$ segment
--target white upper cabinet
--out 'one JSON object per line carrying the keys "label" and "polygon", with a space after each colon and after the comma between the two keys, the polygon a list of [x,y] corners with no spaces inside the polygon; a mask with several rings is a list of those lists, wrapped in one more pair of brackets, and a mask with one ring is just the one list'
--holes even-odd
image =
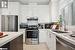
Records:
{"label": "white upper cabinet", "polygon": [[51,0],[49,6],[51,7],[49,8],[50,10],[51,22],[58,22],[58,18],[59,10],[59,1],[57,0]]}
{"label": "white upper cabinet", "polygon": [[19,3],[17,2],[8,2],[8,8],[2,8],[2,15],[18,15],[19,13]]}
{"label": "white upper cabinet", "polygon": [[39,4],[38,9],[36,12],[38,12],[39,23],[49,23],[50,21],[49,11],[49,7],[50,6],[46,5],[42,6],[44,5],[40,6]]}
{"label": "white upper cabinet", "polygon": [[8,8],[2,8],[2,12],[1,15],[8,15],[9,11],[8,12]]}
{"label": "white upper cabinet", "polygon": [[38,17],[38,22],[41,23],[49,23],[50,21],[49,10],[49,6],[47,5],[21,5],[20,15],[22,19],[19,21],[24,22],[26,22],[27,18],[30,17]]}
{"label": "white upper cabinet", "polygon": [[19,11],[19,3],[17,2],[9,2],[8,5],[9,14],[13,14],[16,15],[14,14],[18,15]]}
{"label": "white upper cabinet", "polygon": [[40,23],[49,23],[50,22],[49,11],[49,6],[47,5],[32,5],[34,6],[30,6],[29,12],[29,16],[36,17],[37,16],[39,20],[37,21]]}

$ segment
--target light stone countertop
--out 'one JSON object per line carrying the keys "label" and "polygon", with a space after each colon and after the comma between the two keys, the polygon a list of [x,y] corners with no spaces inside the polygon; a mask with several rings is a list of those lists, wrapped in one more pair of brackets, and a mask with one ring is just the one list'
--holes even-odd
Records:
{"label": "light stone countertop", "polygon": [[57,33],[51,30],[49,31],[51,32],[57,36],[58,37],[59,37],[72,44],[75,45],[75,37],[72,37],[69,35],[73,34],[70,30],[69,33]]}
{"label": "light stone countertop", "polygon": [[2,38],[0,38],[0,47],[11,41],[19,36],[23,34],[23,32],[4,32],[2,33],[7,34],[9,35]]}

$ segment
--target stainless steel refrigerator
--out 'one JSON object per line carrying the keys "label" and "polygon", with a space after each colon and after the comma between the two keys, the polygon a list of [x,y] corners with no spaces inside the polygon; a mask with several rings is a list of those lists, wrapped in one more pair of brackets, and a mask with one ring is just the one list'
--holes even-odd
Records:
{"label": "stainless steel refrigerator", "polygon": [[17,32],[18,30],[18,16],[16,15],[2,15],[1,18],[1,31],[4,32]]}

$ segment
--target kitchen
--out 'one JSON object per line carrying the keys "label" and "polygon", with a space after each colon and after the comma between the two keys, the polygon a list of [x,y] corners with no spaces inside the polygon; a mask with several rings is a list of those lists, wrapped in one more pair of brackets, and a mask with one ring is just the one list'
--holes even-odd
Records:
{"label": "kitchen", "polygon": [[61,50],[59,49],[64,50],[75,50],[75,26],[74,26],[75,24],[74,15],[75,17],[74,12],[75,14],[74,10],[75,12],[74,6],[75,8],[75,1],[73,0],[65,0],[67,1],[63,0],[0,0],[0,33],[4,35],[1,35],[0,38],[0,49],[3,50],[1,49],[12,50],[43,50],[41,49],[46,50]]}

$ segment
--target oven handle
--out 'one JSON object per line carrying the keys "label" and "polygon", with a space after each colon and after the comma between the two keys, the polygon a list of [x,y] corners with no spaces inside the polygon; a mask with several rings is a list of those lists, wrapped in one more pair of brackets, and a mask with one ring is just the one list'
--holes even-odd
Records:
{"label": "oven handle", "polygon": [[25,30],[28,31],[40,31],[38,30]]}

